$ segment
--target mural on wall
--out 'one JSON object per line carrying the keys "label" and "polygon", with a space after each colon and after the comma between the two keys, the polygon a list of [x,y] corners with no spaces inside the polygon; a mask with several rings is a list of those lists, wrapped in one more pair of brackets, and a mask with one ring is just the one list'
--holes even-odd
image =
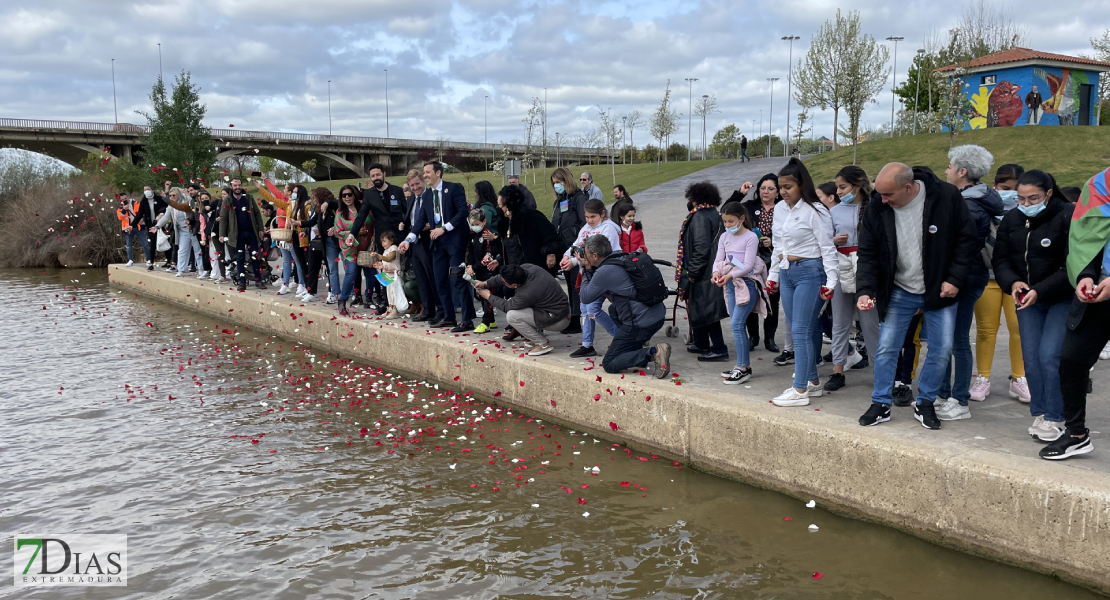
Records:
{"label": "mural on wall", "polygon": [[1057,115],[1059,125],[1076,125],[1077,108],[1080,104],[1079,99],[1080,85],[1089,83],[1086,72],[1071,73],[1071,69],[1065,68],[1061,69],[1059,76],[1041,68],[1034,68],[1033,72],[1035,77],[1045,82],[1049,92],[1049,97],[1041,105],[1044,113]]}
{"label": "mural on wall", "polygon": [[980,86],[978,93],[972,95],[971,103],[977,114],[969,122],[971,129],[978,129],[994,127],[1010,127],[1015,125],[1023,114],[1025,105],[1019,94],[1021,86],[1005,80],[998,83],[992,90],[985,86]]}
{"label": "mural on wall", "polygon": [[1031,126],[1077,126],[1097,123],[1097,117],[1092,114],[1098,90],[1098,73],[1079,68],[1045,67],[1030,65],[977,72],[964,78],[962,86],[972,113],[963,128],[976,130],[996,127]]}

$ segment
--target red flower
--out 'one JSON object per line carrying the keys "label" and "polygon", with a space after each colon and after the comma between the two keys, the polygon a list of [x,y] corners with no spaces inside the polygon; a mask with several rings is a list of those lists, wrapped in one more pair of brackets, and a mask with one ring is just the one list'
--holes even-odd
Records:
{"label": "red flower", "polygon": [[578,503],[579,505],[583,505],[587,504],[587,500],[583,498],[579,497],[578,499]]}
{"label": "red flower", "polygon": [[823,574],[819,572],[815,572],[812,576],[813,579],[821,579],[825,576]]}
{"label": "red flower", "polygon": [[620,430],[620,427],[614,422],[610,422],[609,424],[612,430],[616,431]]}

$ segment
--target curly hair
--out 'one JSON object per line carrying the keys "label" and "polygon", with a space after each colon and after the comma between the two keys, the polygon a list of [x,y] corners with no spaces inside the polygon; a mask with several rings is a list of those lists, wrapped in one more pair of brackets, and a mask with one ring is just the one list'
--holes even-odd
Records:
{"label": "curly hair", "polygon": [[327,188],[322,186],[313,189],[311,192],[311,198],[319,204],[330,203],[335,203],[336,199],[333,193]]}
{"label": "curly hair", "polygon": [[708,181],[694,183],[687,187],[685,194],[685,199],[690,201],[695,205],[707,204],[715,207],[721,205],[721,198],[719,190],[717,186]]}
{"label": "curly hair", "polygon": [[524,197],[522,192],[517,186],[511,185],[506,185],[498,193],[505,208],[511,213],[517,213],[524,201]]}

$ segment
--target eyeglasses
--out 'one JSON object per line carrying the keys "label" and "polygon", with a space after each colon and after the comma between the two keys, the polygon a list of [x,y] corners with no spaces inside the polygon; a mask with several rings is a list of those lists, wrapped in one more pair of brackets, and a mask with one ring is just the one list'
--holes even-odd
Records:
{"label": "eyeglasses", "polygon": [[353,198],[355,194],[348,192],[347,193],[343,193],[341,194],[341,198],[345,198],[349,197]]}
{"label": "eyeglasses", "polygon": [[590,180],[586,178],[582,178],[578,181],[582,182],[586,182],[590,181]]}
{"label": "eyeglasses", "polygon": [[1030,206],[1035,205],[1040,203],[1047,197],[1043,194],[1038,194],[1031,196],[1017,196],[1017,202],[1024,206]]}

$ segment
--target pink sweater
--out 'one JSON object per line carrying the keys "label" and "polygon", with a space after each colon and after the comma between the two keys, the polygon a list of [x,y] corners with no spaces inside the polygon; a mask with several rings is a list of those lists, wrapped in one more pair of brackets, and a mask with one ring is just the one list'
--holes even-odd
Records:
{"label": "pink sweater", "polygon": [[751,299],[747,286],[743,280],[747,278],[753,280],[759,293],[757,299],[758,303],[753,312],[765,318],[767,313],[767,302],[762,291],[766,285],[767,268],[765,264],[758,256],[758,236],[750,230],[737,236],[726,232],[720,236],[714,264],[714,273],[722,275],[731,273],[733,277],[730,284],[734,285],[736,305],[746,305]]}

